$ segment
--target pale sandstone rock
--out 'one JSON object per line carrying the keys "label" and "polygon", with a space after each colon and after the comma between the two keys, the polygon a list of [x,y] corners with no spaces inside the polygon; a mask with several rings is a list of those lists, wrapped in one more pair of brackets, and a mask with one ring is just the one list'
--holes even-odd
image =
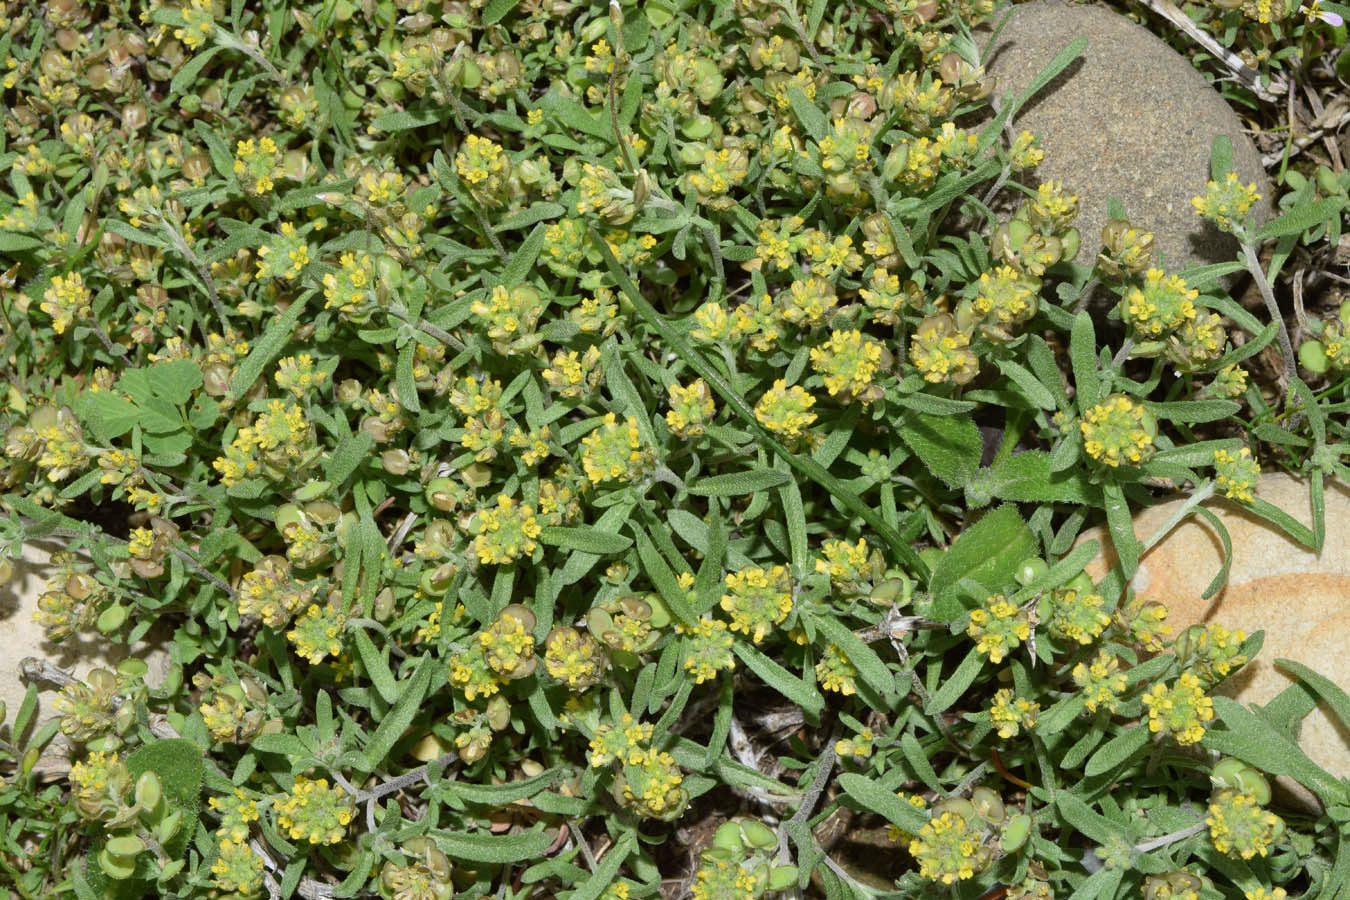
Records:
{"label": "pale sandstone rock", "polygon": [[1205,191],[1213,137],[1226,134],[1232,142],[1234,168],[1244,184],[1255,181],[1263,197],[1254,210],[1258,226],[1272,217],[1271,188],[1258,152],[1237,115],[1188,60],[1148,30],[1110,8],[1052,0],[1035,0],[1016,6],[996,45],[988,50],[987,71],[997,79],[996,97],[1021,93],[1058,52],[1080,35],[1088,37],[1087,50],[1022,109],[1012,125],[1041,134],[1045,160],[1034,172],[1037,180],[1060,180],[1080,197],[1079,228],[1083,242],[1077,262],[1090,265],[1101,247],[1101,230],[1107,219],[1107,196],[1114,195],[1122,202],[1132,223],[1155,233],[1155,248],[1166,256],[1168,271],[1179,271],[1187,266],[1232,261],[1238,249],[1235,240],[1194,214],[1191,198]]}
{"label": "pale sandstone rock", "polygon": [[[1273,666],[1276,658],[1294,658],[1350,690],[1350,655],[1345,648],[1350,632],[1350,485],[1328,479],[1326,486],[1326,536],[1322,553],[1317,555],[1235,502],[1219,499],[1204,504],[1222,520],[1232,539],[1233,559],[1227,586],[1208,602],[1200,597],[1221,566],[1223,547],[1213,527],[1192,515],[1143,557],[1131,585],[1139,596],[1166,604],[1174,635],[1195,622],[1214,622],[1230,629],[1266,632],[1259,657],[1215,690],[1245,703],[1265,704],[1296,680]],[[1315,762],[1339,777],[1350,777],[1350,731],[1339,725],[1323,703],[1304,720],[1299,737],[1302,748]],[[1266,475],[1254,493],[1311,528],[1311,513],[1307,482],[1281,474]],[[1135,519],[1136,534],[1144,541],[1184,502],[1178,499],[1142,511]],[[1097,527],[1079,538],[1101,540],[1105,552],[1087,570],[1098,580],[1116,560],[1106,529]],[[1307,804],[1313,796],[1282,778],[1281,782]]]}
{"label": "pale sandstone rock", "polygon": [[[63,549],[63,543],[51,541],[34,541],[24,544],[22,558],[13,562],[14,572],[9,584],[0,586],[0,696],[8,708],[8,721],[12,720],[24,698],[27,686],[20,676],[20,663],[26,657],[36,657],[82,678],[95,668],[112,669],[129,655],[144,659],[149,667],[147,682],[153,686],[161,685],[171,668],[164,638],[142,640],[132,647],[110,641],[93,629],[57,644],[47,641],[43,629],[32,619],[39,597],[45,591],[51,553]],[[39,760],[37,771],[50,775],[62,774],[69,769],[69,745],[59,733]],[[34,731],[54,715],[52,704],[58,690],[49,684],[41,684]],[[0,726],[0,732],[9,737],[9,724]]]}

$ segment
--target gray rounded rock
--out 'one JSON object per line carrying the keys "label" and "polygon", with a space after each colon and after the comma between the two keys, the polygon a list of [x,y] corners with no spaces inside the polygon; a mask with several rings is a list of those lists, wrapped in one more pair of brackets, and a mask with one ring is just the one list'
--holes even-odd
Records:
{"label": "gray rounded rock", "polygon": [[1036,0],[1016,6],[995,45],[985,51],[987,73],[996,77],[996,97],[1019,96],[1057,53],[1081,34],[1089,38],[1085,52],[1020,110],[1012,125],[1040,134],[1045,159],[1034,172],[1039,181],[1058,180],[1080,197],[1079,227],[1083,246],[1076,261],[1090,265],[1101,248],[1100,231],[1107,220],[1107,196],[1118,197],[1133,225],[1153,232],[1155,253],[1161,252],[1169,271],[1235,259],[1237,241],[1194,213],[1192,198],[1205,192],[1212,141],[1218,134],[1228,135],[1233,147],[1233,168],[1244,184],[1255,182],[1262,195],[1255,212],[1258,225],[1271,218],[1271,188],[1258,153],[1235,113],[1190,62],[1146,29],[1110,9],[1054,0]]}

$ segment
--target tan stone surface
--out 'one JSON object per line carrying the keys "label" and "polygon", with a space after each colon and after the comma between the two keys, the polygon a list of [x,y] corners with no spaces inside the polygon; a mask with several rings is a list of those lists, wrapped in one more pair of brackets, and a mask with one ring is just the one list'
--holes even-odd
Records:
{"label": "tan stone surface", "polygon": [[[1273,666],[1275,658],[1296,659],[1350,690],[1350,653],[1345,649],[1350,636],[1350,486],[1331,480],[1326,485],[1326,537],[1322,554],[1315,554],[1233,501],[1215,499],[1205,505],[1222,520],[1231,537],[1233,558],[1228,585],[1208,602],[1200,597],[1221,566],[1223,549],[1216,530],[1193,515],[1144,556],[1131,585],[1140,596],[1166,604],[1174,635],[1190,624],[1212,621],[1230,629],[1265,630],[1264,647],[1256,660],[1216,690],[1246,703],[1265,704],[1296,680]],[[1312,759],[1338,777],[1350,777],[1350,734],[1321,705],[1304,720],[1299,742]],[[1255,493],[1311,528],[1311,514],[1307,483],[1282,474],[1265,475]],[[1147,540],[1184,500],[1178,499],[1142,511],[1134,521],[1139,539]],[[1104,527],[1087,531],[1081,539],[1101,540],[1105,552],[1087,570],[1100,579],[1116,559]]]}
{"label": "tan stone surface", "polygon": [[[39,597],[45,591],[50,555],[64,546],[60,542],[35,541],[24,544],[22,559],[14,561],[14,573],[8,585],[0,585],[0,697],[8,706],[8,720],[12,720],[25,696],[26,685],[20,678],[20,662],[27,657],[38,657],[82,678],[92,669],[100,667],[111,669],[131,654],[143,659],[149,664],[148,682],[158,686],[167,676],[170,664],[163,640],[142,640],[132,648],[106,639],[94,630],[70,638],[57,645],[47,641],[43,629],[32,619]],[[59,733],[40,760],[38,770],[50,775],[67,771],[69,746]],[[38,713],[34,730],[54,715],[52,705],[57,689],[50,685],[40,684]],[[0,730],[8,738],[9,727],[6,723]]]}

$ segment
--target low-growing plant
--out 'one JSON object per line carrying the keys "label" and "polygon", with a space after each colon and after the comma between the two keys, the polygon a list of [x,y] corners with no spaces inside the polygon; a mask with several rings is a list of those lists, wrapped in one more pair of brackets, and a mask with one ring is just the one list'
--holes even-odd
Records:
{"label": "low-growing plant", "polygon": [[[1346,192],[1298,190],[1279,219],[1258,228],[1222,140],[1198,211],[1240,238],[1241,259],[1179,274],[1155,266],[1148,229],[1115,207],[1099,260],[1080,259],[1074,186],[1034,180],[1038,139],[1005,126],[1083,47],[1078,40],[994,114],[973,28],[996,12],[983,0],[907,2],[458,0],[101,4],[0,5],[5,117],[0,204],[5,379],[2,535],[9,558],[40,536],[62,538],[34,617],[54,643],[97,635],[137,650],[158,634],[169,648],[164,678],[139,658],[79,679],[48,662],[25,661],[28,695],[0,741],[0,879],[18,897],[510,898],[747,900],[786,891],[836,898],[882,895],[1039,898],[1339,896],[1350,883],[1350,793],[1297,747],[1297,725],[1320,697],[1350,725],[1350,696],[1312,670],[1265,708],[1246,708],[1214,691],[1258,652],[1263,637],[1209,625],[1172,632],[1164,609],[1127,589],[1141,555],[1191,514],[1230,538],[1203,502],[1222,493],[1311,548],[1322,546],[1325,479],[1345,479],[1347,384],[1338,324],[1285,323],[1278,276],[1295,243],[1339,235]],[[1313,528],[1255,496],[1262,468],[1309,475]],[[1163,489],[1189,498],[1165,528],[1140,542],[1130,515]],[[886,824],[884,853],[848,854],[831,823]],[[1266,322],[1222,291],[1220,277],[1247,270],[1265,298]],[[1080,532],[1103,519],[1120,561],[1100,580],[1084,572],[1101,547]],[[37,763],[59,730],[73,750],[69,773],[48,784]],[[1279,803],[1271,778],[1288,775],[1318,797],[1318,814]],[[38,686],[57,691],[54,718],[37,728]]]}

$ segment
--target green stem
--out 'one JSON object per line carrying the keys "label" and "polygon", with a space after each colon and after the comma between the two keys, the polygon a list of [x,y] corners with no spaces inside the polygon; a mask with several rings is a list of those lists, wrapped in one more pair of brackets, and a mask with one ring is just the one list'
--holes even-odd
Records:
{"label": "green stem", "polygon": [[1190,514],[1197,507],[1215,495],[1215,484],[1212,480],[1197,488],[1185,502],[1166,520],[1142,546],[1140,552],[1141,556],[1166,537],[1168,533]]}
{"label": "green stem", "polygon": [[1242,241],[1241,246],[1246,267],[1259,287],[1263,300],[1272,319],[1279,324],[1279,332],[1284,360],[1284,375],[1281,393],[1283,394],[1296,375],[1294,360],[1295,356],[1292,344],[1287,328],[1268,279],[1262,269],[1253,244]]}

